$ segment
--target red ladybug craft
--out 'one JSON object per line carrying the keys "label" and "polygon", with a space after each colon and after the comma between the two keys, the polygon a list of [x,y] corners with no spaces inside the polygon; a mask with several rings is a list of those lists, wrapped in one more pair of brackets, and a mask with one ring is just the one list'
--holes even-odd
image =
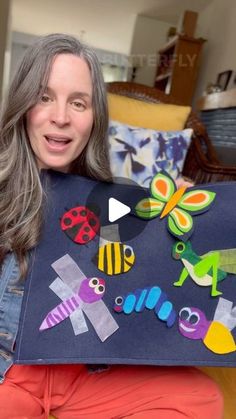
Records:
{"label": "red ladybug craft", "polygon": [[85,244],[92,240],[93,240],[100,228],[100,224],[98,216],[95,213],[91,208],[83,206],[78,206],[73,208],[72,208],[66,212],[60,220],[61,228],[68,237],[76,243],[81,244]]}

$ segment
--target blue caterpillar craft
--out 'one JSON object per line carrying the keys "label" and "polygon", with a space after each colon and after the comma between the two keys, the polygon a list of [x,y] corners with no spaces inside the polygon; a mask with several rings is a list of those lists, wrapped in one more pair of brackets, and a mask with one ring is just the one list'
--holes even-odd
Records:
{"label": "blue caterpillar craft", "polygon": [[167,300],[167,295],[163,292],[159,286],[155,286],[142,289],[138,289],[133,292],[125,296],[120,296],[116,297],[114,306],[114,310],[118,313],[122,312],[126,314],[130,314],[134,311],[138,313],[143,311],[145,307],[146,308],[154,311],[158,318],[159,319],[166,322],[167,326],[172,327],[176,319],[176,313],[171,302]]}

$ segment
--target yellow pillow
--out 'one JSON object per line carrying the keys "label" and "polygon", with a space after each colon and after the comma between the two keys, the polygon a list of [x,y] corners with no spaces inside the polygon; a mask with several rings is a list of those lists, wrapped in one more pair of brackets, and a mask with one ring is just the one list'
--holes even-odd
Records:
{"label": "yellow pillow", "polygon": [[116,121],[135,126],[157,130],[182,130],[184,127],[191,109],[189,106],[182,106],[166,104],[153,104],[119,95],[108,93],[109,116],[111,120]]}

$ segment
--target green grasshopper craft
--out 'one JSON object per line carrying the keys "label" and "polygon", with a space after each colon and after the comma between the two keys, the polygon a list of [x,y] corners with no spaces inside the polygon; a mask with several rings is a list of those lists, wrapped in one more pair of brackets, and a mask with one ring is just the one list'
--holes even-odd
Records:
{"label": "green grasshopper craft", "polygon": [[182,286],[189,275],[192,278],[194,282],[201,286],[211,286],[211,295],[215,297],[223,293],[217,290],[217,283],[225,279],[228,273],[236,273],[236,249],[228,249],[213,251],[201,256],[197,255],[192,248],[190,242],[178,242],[173,246],[172,255],[175,259],[180,259],[184,265],[179,278],[174,284],[176,286]]}

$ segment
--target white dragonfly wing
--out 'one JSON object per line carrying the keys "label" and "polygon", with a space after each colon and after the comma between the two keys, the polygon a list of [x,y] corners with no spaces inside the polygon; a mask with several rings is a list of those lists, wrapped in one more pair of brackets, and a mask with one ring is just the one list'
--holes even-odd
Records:
{"label": "white dragonfly wing", "polygon": [[81,309],[79,308],[77,308],[70,316],[70,318],[74,333],[76,336],[83,333],[88,331],[88,328],[83,314]]}
{"label": "white dragonfly wing", "polygon": [[[119,327],[117,323],[102,300],[89,304],[83,302],[81,309],[77,310],[70,315],[70,317],[75,334],[79,334],[88,330],[82,311],[83,310],[90,321],[102,342],[115,332]],[[67,254],[52,263],[52,267],[60,277],[53,281],[50,287],[62,300],[69,298],[77,291],[82,281],[85,277],[84,273],[80,269],[76,262]]]}
{"label": "white dragonfly wing", "polygon": [[62,278],[57,277],[49,286],[50,289],[63,301],[67,299],[72,297],[74,294],[73,290],[66,284],[60,279]]}
{"label": "white dragonfly wing", "polygon": [[214,317],[213,321],[218,321],[226,326],[230,331],[234,329],[236,326],[236,305],[234,308],[233,306],[233,302],[224,298],[220,297],[215,311]]}
{"label": "white dragonfly wing", "polygon": [[76,262],[67,254],[64,255],[64,256],[58,259],[54,262],[51,264],[52,268],[56,271],[57,275],[62,279],[64,283],[68,285],[73,291],[77,291],[82,281],[85,277],[84,273],[82,272]]}
{"label": "white dragonfly wing", "polygon": [[88,318],[92,324],[97,334],[101,340],[103,342],[116,331],[119,327],[117,323],[102,300],[97,301],[91,304],[85,303],[83,305],[83,310]]}

